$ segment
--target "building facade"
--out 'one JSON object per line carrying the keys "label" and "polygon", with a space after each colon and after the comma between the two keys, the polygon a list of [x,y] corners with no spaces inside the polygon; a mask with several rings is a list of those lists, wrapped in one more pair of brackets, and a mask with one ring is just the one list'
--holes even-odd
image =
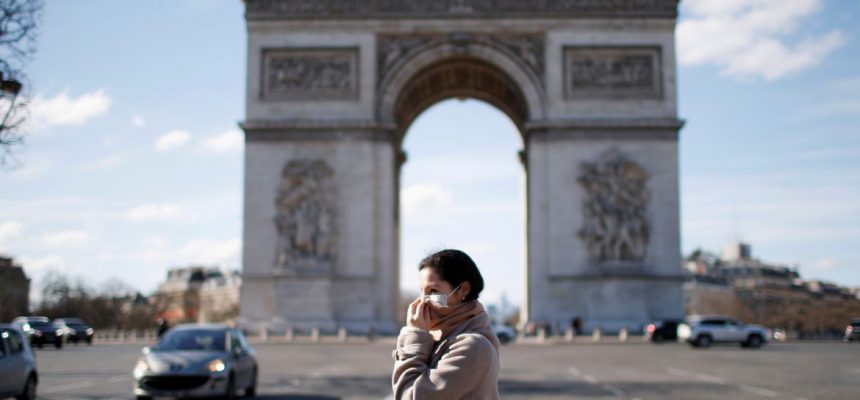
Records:
{"label": "building facade", "polygon": [[30,278],[27,277],[21,265],[15,263],[14,259],[10,257],[0,256],[0,322],[9,322],[16,317],[28,314],[29,306]]}

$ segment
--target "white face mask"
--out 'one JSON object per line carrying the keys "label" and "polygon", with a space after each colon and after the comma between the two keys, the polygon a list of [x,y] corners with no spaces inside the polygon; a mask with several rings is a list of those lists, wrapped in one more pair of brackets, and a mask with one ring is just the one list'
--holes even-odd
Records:
{"label": "white face mask", "polygon": [[448,298],[462,286],[462,283],[459,285],[448,294],[435,294],[423,295],[420,297],[429,299],[429,301],[434,303],[441,307],[449,307]]}

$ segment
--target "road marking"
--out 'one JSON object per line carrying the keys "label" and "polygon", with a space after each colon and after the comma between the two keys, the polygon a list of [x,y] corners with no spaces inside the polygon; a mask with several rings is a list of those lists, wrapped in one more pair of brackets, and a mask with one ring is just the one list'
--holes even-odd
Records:
{"label": "road marking", "polygon": [[625,392],[622,390],[616,387],[607,384],[603,384],[602,387],[606,390],[610,392],[616,397],[620,398],[625,396]]}
{"label": "road marking", "polygon": [[773,398],[778,396],[777,392],[745,384],[740,384],[737,386],[746,391],[763,396]]}
{"label": "road marking", "polygon": [[593,384],[595,384],[599,382],[598,379],[590,375],[587,374],[583,376],[583,379],[587,382]]}
{"label": "road marking", "polygon": [[581,374],[581,372],[577,369],[573,367],[572,367],[570,368],[569,369],[569,373],[574,376],[578,378]]}
{"label": "road marking", "polygon": [[726,383],[725,379],[718,377],[704,374],[696,373],[695,376],[697,379],[708,382],[720,384],[724,384]]}
{"label": "road marking", "polygon": [[715,376],[681,370],[676,368],[668,367],[667,372],[671,375],[687,378],[694,378],[698,380],[717,384],[728,385],[732,385],[736,386],[742,390],[762,396],[773,398],[778,396],[779,392],[744,384],[733,384],[722,378]]}
{"label": "road marking", "polygon": [[40,390],[40,392],[45,393],[52,393],[69,390],[82,388],[92,386],[94,382],[92,381],[84,381],[65,385],[57,386]]}

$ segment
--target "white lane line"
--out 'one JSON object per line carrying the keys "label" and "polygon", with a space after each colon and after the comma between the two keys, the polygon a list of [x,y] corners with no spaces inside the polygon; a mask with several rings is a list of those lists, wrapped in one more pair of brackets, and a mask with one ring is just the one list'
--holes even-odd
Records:
{"label": "white lane line", "polygon": [[581,372],[576,368],[573,367],[569,368],[569,373],[575,377],[577,377],[581,376]]}
{"label": "white lane line", "polygon": [[590,375],[586,374],[587,375],[583,375],[583,379],[587,382],[593,384],[595,384],[599,382],[598,379]]}
{"label": "white lane line", "polygon": [[52,393],[82,388],[94,385],[94,381],[83,381],[81,382],[73,383],[65,385],[57,386],[44,389],[38,390],[43,393]]}
{"label": "white lane line", "polygon": [[622,390],[616,387],[606,384],[602,384],[602,388],[608,391],[618,398],[621,398],[625,396],[625,392]]}
{"label": "white lane line", "polygon": [[698,380],[717,384],[728,385],[732,385],[736,386],[742,390],[762,396],[773,398],[777,397],[779,394],[778,392],[745,384],[733,384],[722,378],[715,376],[691,372],[669,367],[666,371],[671,375],[687,378],[694,378]]}
{"label": "white lane line", "polygon": [[697,379],[708,382],[719,384],[724,384],[726,383],[725,379],[718,377],[704,374],[696,373],[695,376]]}
{"label": "white lane line", "polygon": [[739,384],[738,387],[745,391],[763,396],[767,397],[774,398],[778,396],[778,392],[773,391],[753,386],[744,384]]}

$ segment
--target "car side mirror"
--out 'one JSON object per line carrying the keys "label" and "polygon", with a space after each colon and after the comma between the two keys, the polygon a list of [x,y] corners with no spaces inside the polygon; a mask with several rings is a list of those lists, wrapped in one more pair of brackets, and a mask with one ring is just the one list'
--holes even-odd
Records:
{"label": "car side mirror", "polygon": [[146,355],[150,353],[151,352],[151,348],[148,346],[147,346],[142,349],[142,354]]}

